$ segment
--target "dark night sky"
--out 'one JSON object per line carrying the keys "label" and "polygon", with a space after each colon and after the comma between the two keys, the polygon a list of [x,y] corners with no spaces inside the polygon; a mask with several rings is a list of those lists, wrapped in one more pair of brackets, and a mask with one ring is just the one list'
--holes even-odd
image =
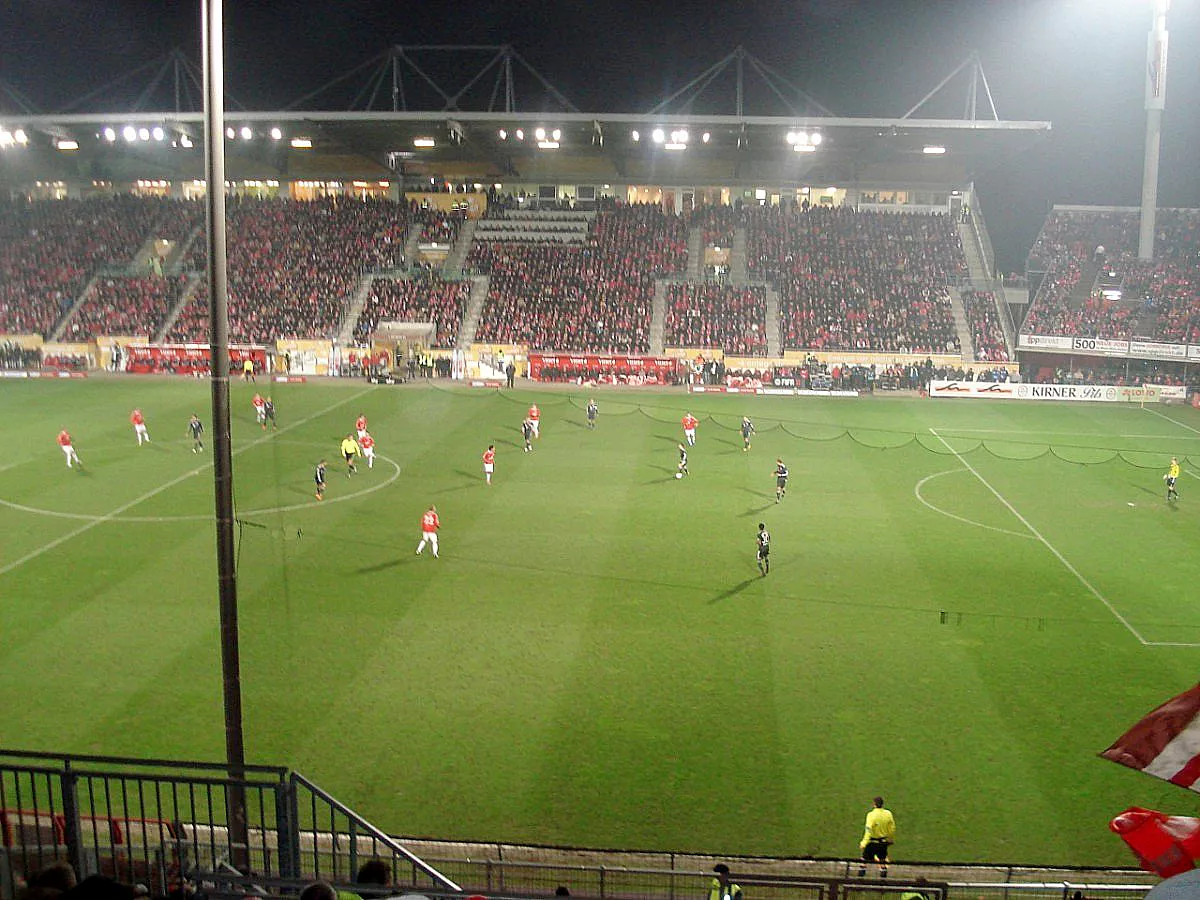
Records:
{"label": "dark night sky", "polygon": [[[607,2],[491,0],[410,3],[376,0],[232,0],[226,3],[228,93],[250,108],[278,108],[393,44],[510,43],[583,111],[641,112],[741,44],[839,115],[899,116],[974,50],[978,49],[1002,119],[1050,119],[1055,127],[1052,139],[980,175],[977,182],[1002,266],[1018,268],[1047,208],[1054,202],[1132,204],[1139,202],[1144,121],[1141,87],[1151,0],[673,0],[611,0]],[[20,88],[42,111],[54,109],[178,45],[199,59],[199,3],[195,0],[5,0],[0,7],[0,78]],[[1162,206],[1200,206],[1200,186],[1188,150],[1200,144],[1198,40],[1200,3],[1176,0],[1169,16],[1171,47],[1160,190]]]}

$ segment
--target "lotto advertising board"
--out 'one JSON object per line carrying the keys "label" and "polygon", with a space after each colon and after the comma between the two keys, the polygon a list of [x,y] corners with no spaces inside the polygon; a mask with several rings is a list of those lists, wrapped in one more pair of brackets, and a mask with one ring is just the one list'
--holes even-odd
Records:
{"label": "lotto advertising board", "polygon": [[1114,385],[1085,385],[1004,383],[933,380],[930,384],[929,397],[937,399],[1030,400],[1037,401],[1098,402],[1157,402],[1186,399],[1186,388],[1181,386],[1146,385],[1142,386]]}

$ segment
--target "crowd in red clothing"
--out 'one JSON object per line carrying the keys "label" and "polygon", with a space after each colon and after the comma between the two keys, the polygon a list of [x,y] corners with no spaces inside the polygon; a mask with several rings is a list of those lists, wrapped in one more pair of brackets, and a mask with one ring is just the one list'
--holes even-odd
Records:
{"label": "crowd in red clothing", "polygon": [[477,331],[477,341],[496,343],[528,343],[533,350],[583,350],[643,353],[649,351],[649,328],[655,276],[674,274],[686,268],[686,229],[681,218],[664,214],[657,205],[633,205],[598,214],[584,245],[558,245],[476,242],[466,262],[471,270],[489,273],[490,286]]}
{"label": "crowd in red clothing", "polygon": [[967,274],[967,265],[953,221],[948,216],[854,211],[848,207],[812,207],[806,210],[795,207],[747,209],[747,256],[750,275],[775,282],[780,295],[784,347],[835,350],[866,350],[923,353],[959,352],[947,281]]}
{"label": "crowd in red clothing", "polygon": [[[231,198],[228,210],[229,308],[230,340],[260,344],[279,337],[324,338],[332,335],[361,274],[368,268],[393,266],[401,255],[407,221],[406,207],[387,201],[329,198],[306,202]],[[174,324],[168,339],[175,341],[202,341],[207,328],[207,286],[201,288]],[[199,254],[192,266],[203,269],[205,254]]]}
{"label": "crowd in red clothing", "polygon": [[686,216],[687,227],[701,227],[704,246],[711,246],[728,248],[732,246],[734,233],[741,220],[741,211],[731,206],[722,205],[718,206],[699,206]]}
{"label": "crowd in red clothing", "polygon": [[454,242],[466,217],[465,212],[450,212],[438,210],[419,210],[414,218],[421,223],[420,242],[425,243],[450,244]]}
{"label": "crowd in red clothing", "polygon": [[997,308],[995,294],[991,291],[963,290],[960,294],[972,338],[975,361],[1008,362],[1010,358]]}
{"label": "crowd in red clothing", "polygon": [[80,200],[0,201],[0,333],[49,333],[65,312],[69,310],[97,268],[106,264],[128,264],[151,233],[168,202],[123,195]]}
{"label": "crowd in red clothing", "polygon": [[372,283],[370,294],[354,329],[354,340],[365,343],[381,320],[393,320],[409,322],[433,322],[436,326],[435,347],[455,347],[470,291],[470,281],[447,282],[437,278],[405,280],[376,278]]}
{"label": "crowd in red clothing", "polygon": [[100,334],[142,334],[153,338],[180,297],[187,283],[187,276],[167,277],[148,276],[144,277],[102,277],[95,281],[67,324],[64,338],[73,341],[85,340]]}
{"label": "crowd in red clothing", "polygon": [[720,348],[730,354],[748,356],[767,355],[766,322],[766,291],[762,286],[738,287],[711,282],[668,284],[664,336],[666,346],[698,348]]}

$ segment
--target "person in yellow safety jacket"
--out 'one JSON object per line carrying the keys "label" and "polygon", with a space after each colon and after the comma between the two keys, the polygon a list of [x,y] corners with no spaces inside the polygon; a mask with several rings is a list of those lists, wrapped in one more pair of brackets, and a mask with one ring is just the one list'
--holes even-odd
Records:
{"label": "person in yellow safety jacket", "polygon": [[723,863],[718,863],[713,870],[715,874],[711,882],[710,891],[708,900],[742,900],[742,890],[740,886],[730,880],[730,871],[727,865]]}

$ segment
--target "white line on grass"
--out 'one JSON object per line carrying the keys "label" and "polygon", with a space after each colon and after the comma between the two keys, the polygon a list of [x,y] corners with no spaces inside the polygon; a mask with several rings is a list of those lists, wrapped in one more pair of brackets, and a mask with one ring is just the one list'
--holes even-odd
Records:
{"label": "white line on grass", "polygon": [[[1070,437],[1097,437],[1095,432],[1032,430],[965,428],[954,426],[937,426],[941,431],[958,435],[992,434],[1007,435],[1036,435]],[[1165,439],[1169,436],[1160,433],[1150,434],[1120,433],[1108,437],[1131,439]]]}
{"label": "white line on grass", "polygon": [[1200,430],[1197,429],[1156,410],[1146,407],[1146,411],[1173,424],[1190,431],[1200,436]]}
{"label": "white line on grass", "polygon": [[914,494],[921,503],[931,510],[963,523],[996,532],[1024,539],[1034,539],[1031,534],[1018,532],[981,523],[942,509],[926,499],[922,493],[923,485],[934,479],[949,474],[962,473],[963,469],[952,469],[929,475],[919,481],[914,488]]}
{"label": "white line on grass", "polygon": [[[211,467],[211,463],[202,466],[184,473],[168,482],[124,504],[107,514],[85,524],[50,542],[28,553],[16,560],[0,568],[0,576],[5,575],[26,563],[89,531],[97,526],[113,520],[127,510],[173,487]],[[303,419],[261,437],[232,451],[232,456],[270,440],[273,435],[294,429],[358,398],[372,389],[366,389],[340,401]]]}
{"label": "white line on grass", "polygon": [[1111,612],[1114,617],[1143,645],[1151,645],[1128,621],[1033,525],[956,450],[935,429],[930,428],[931,432],[959,461],[969,471],[1025,526],[1036,539],[1041,542],[1082,585]]}

